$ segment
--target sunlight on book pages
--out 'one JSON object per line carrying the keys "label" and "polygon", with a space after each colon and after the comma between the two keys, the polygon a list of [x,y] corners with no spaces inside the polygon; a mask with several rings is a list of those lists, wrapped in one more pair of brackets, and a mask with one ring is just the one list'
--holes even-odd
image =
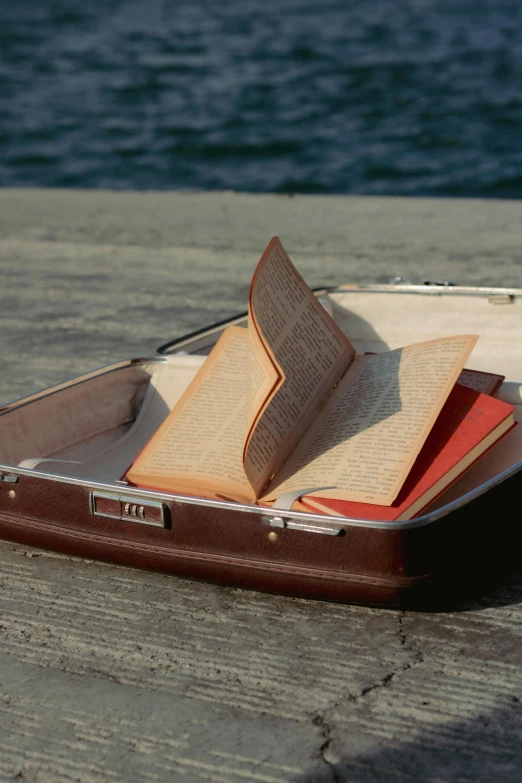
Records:
{"label": "sunlight on book pages", "polygon": [[376,519],[384,521],[407,520],[418,514],[438,497],[502,437],[514,425],[513,406],[457,383],[449,396],[439,416],[395,501],[390,506],[374,506],[370,504],[319,498],[312,495],[302,498],[303,507],[308,510],[363,519]]}
{"label": "sunlight on book pages", "polygon": [[[296,270],[277,237],[268,245],[254,273],[249,294],[248,328],[233,326],[226,329],[195,378],[128,471],[127,480],[139,486],[250,503],[270,503],[283,494],[305,487],[336,487],[320,491],[317,497],[387,507],[394,503],[461,373],[476,341],[477,335],[448,336],[373,355],[359,355]],[[492,379],[480,379],[487,386]]]}

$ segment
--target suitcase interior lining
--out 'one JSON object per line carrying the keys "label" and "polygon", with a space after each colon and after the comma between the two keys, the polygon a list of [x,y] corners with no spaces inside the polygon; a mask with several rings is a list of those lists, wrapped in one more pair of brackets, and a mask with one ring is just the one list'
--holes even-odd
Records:
{"label": "suitcase interior lining", "polygon": [[[39,471],[110,484],[120,479],[193,378],[205,357],[173,354],[164,361],[133,365],[108,372],[6,411],[0,415],[0,464],[33,468]],[[497,396],[516,405],[516,419],[522,422],[522,355],[519,332],[522,303],[517,298],[505,305],[492,304],[486,296],[476,296],[357,292],[350,291],[331,295],[331,306],[335,318],[359,352],[387,350],[414,342],[451,334],[478,333],[479,340],[468,363],[469,367],[506,375],[506,380]],[[522,426],[517,426],[444,495],[439,505],[446,504],[519,462],[522,454]]]}
{"label": "suitcase interior lining", "polygon": [[76,384],[6,412],[0,416],[0,460],[2,464],[31,468],[44,472],[109,483],[120,479],[136,456],[171,409],[201,365],[205,357],[173,356],[166,361],[125,367]]}
{"label": "suitcase interior lining", "polygon": [[386,293],[356,292],[345,292],[331,295],[335,319],[359,352],[393,349],[413,343],[449,335],[466,334],[479,334],[479,339],[470,358],[471,368],[505,375],[507,381],[522,382],[522,297],[514,297],[505,304],[493,304],[489,296],[421,293]]}

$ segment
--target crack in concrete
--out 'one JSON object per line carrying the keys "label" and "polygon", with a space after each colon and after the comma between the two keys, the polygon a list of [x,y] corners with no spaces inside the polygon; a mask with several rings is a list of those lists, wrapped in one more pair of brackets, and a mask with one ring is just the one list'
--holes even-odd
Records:
{"label": "crack in concrete", "polygon": [[400,611],[397,618],[399,627],[396,633],[400,640],[401,646],[406,647],[407,645],[407,640],[406,633],[404,627],[404,619],[407,613],[403,610],[404,611]]}
{"label": "crack in concrete", "polygon": [[398,619],[399,628],[397,634],[399,637],[401,645],[407,650],[412,653],[415,659],[408,668],[412,668],[424,662],[424,654],[413,640],[408,641],[404,625],[404,621],[406,617],[406,611],[402,610],[399,614],[397,619]]}
{"label": "crack in concrete", "polygon": [[393,681],[396,676],[416,667],[424,662],[424,655],[412,640],[408,641],[404,623],[406,614],[404,610],[399,612],[397,618],[399,627],[395,634],[398,638],[402,648],[412,654],[413,660],[400,665],[376,682],[364,687],[358,695],[347,693],[344,698],[340,698],[325,710],[316,714],[312,721],[316,726],[320,727],[323,741],[319,749],[318,755],[329,769],[333,783],[341,783],[342,779],[337,769],[335,757],[329,750],[333,739],[334,726],[328,722],[327,715],[338,707],[346,699],[349,703],[357,704],[371,692],[388,687]]}
{"label": "crack in concrete", "polygon": [[[326,722],[326,713],[318,713],[313,719],[313,724],[320,727],[322,736],[324,740],[319,749],[319,756],[329,769],[333,783],[341,783],[341,779],[337,771],[335,763],[328,756],[328,752],[332,739],[333,726]],[[330,709],[334,709],[337,705],[333,705]],[[352,696],[350,700],[354,699]]]}
{"label": "crack in concrete", "polygon": [[406,613],[404,610],[398,613],[398,621],[399,627],[396,634],[399,638],[401,646],[413,655],[414,659],[410,662],[404,663],[399,666],[391,672],[387,674],[377,682],[365,687],[357,698],[358,700],[366,696],[367,694],[379,689],[388,687],[397,675],[416,667],[424,661],[424,655],[411,640],[409,643],[404,626],[404,620]]}

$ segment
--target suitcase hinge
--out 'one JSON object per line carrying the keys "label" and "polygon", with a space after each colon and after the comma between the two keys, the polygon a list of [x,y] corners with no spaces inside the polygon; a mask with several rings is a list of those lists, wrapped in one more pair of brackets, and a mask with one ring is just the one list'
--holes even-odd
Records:
{"label": "suitcase hinge", "polygon": [[449,280],[434,281],[428,279],[424,279],[421,283],[425,286],[450,287],[455,286],[455,283]]}
{"label": "suitcase hinge", "polygon": [[492,294],[488,296],[488,303],[495,305],[501,305],[510,304],[514,303],[515,299],[514,295],[498,293],[500,294]]}
{"label": "suitcase hinge", "polygon": [[[438,281],[426,279],[422,280],[422,285],[427,286],[446,287],[450,287],[455,286],[455,283],[449,280],[442,280]],[[395,276],[390,279],[390,284],[399,286],[412,285],[411,279],[406,277],[400,276]]]}

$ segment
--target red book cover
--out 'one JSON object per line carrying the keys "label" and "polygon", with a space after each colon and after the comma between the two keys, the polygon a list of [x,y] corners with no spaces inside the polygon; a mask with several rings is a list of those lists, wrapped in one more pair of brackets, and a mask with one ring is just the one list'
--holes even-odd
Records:
{"label": "red book cover", "polygon": [[310,496],[304,496],[299,504],[304,510],[364,519],[383,521],[407,520],[416,515],[437,497],[514,425],[514,406],[463,385],[456,383],[434,425],[397,498],[391,506],[384,506]]}

